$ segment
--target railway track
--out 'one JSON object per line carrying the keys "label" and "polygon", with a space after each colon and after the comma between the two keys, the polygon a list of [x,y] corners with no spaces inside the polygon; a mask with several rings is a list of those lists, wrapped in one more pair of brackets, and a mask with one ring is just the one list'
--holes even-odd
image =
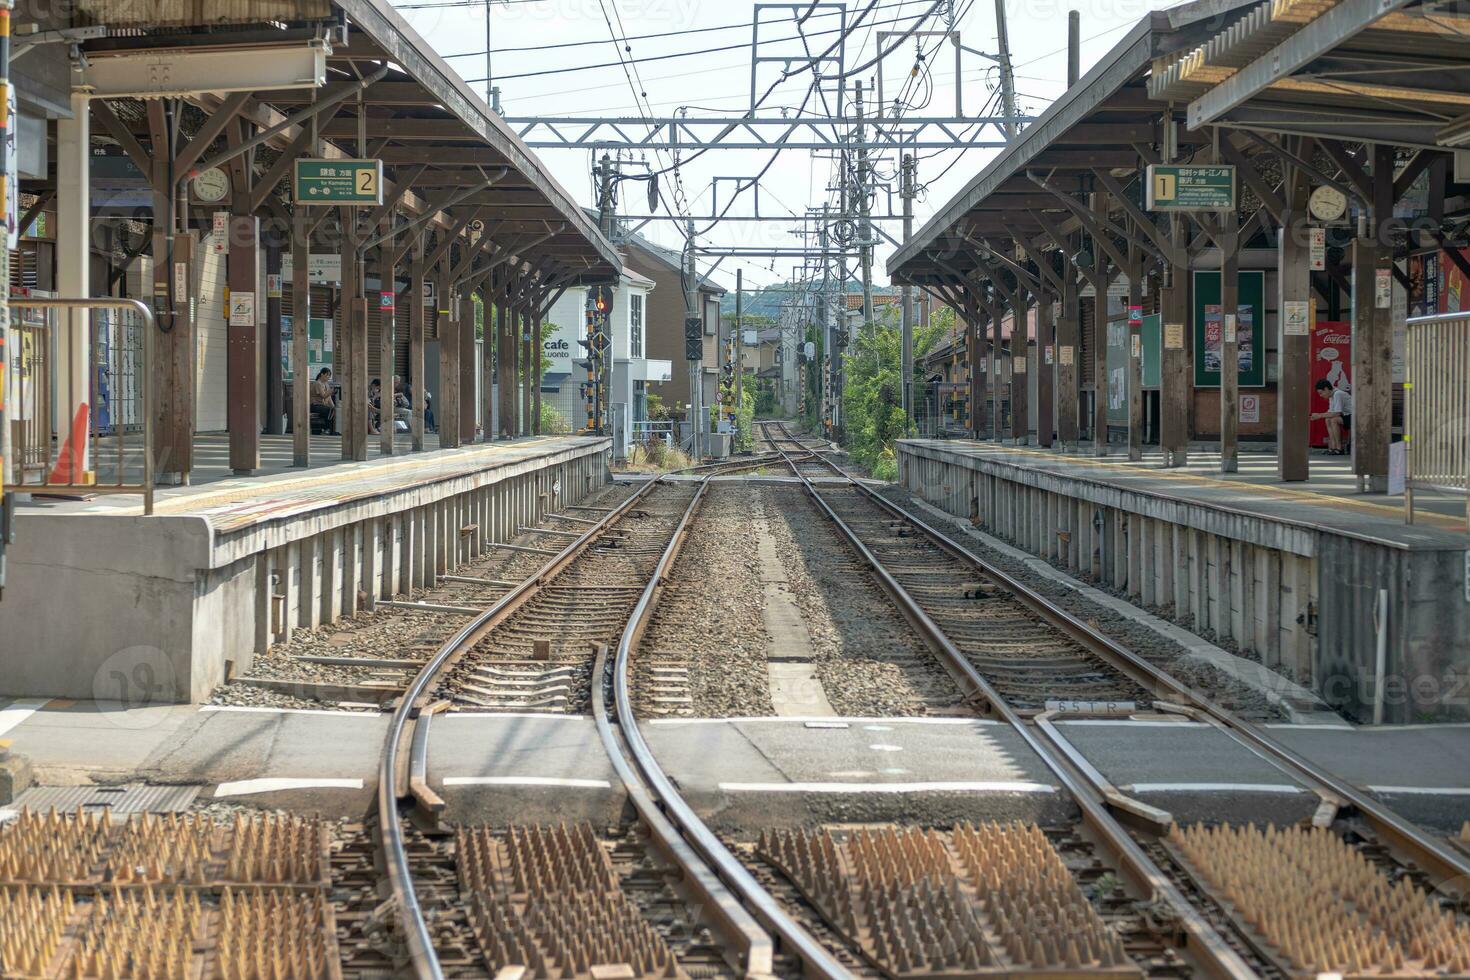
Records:
{"label": "railway track", "polygon": [[[589,704],[608,754],[654,850],[673,869],[686,906],[718,933],[741,974],[765,976],[793,970],[815,977],[848,975],[820,943],[792,918],[697,817],[662,771],[639,732],[628,689],[629,653],[641,636],[709,483],[710,474],[693,484],[654,479],[583,532],[529,578],[446,642],[410,684],[391,721],[379,774],[378,832],[392,896],[416,976],[438,977],[446,975],[410,860],[405,807],[436,805],[425,778],[429,719],[455,699],[486,708],[477,683],[488,665],[516,673],[528,662],[553,655],[548,634],[568,635],[558,654],[575,645],[587,646],[591,661],[581,701]],[[460,831],[454,855],[459,875],[459,902],[469,908],[470,926],[490,973],[529,962],[538,975],[586,976],[592,964],[617,964],[622,976],[684,976],[662,937],[648,928],[612,868],[604,845],[589,827]],[[593,588],[604,594],[612,587],[616,593],[579,610],[577,600]],[[636,577],[639,585],[609,586],[608,577]]]}
{"label": "railway track", "polygon": [[[950,666],[979,710],[1003,720],[1026,741],[1074,798],[1083,813],[1083,834],[1100,843],[1134,888],[1160,902],[1186,935],[1183,944],[1209,974],[1220,976],[1389,973],[1451,975],[1470,963],[1470,930],[1464,916],[1466,857],[1275,741],[1258,725],[1236,716],[1030,591],[933,527],[822,460],[830,480],[813,481],[793,457],[787,459],[809,496],[859,554],[913,625]],[[1059,718],[1128,714],[1147,709],[1183,714],[1214,727],[1315,793],[1321,802],[1310,828],[1177,827],[1168,813],[1123,795],[1073,749],[1052,723]],[[1394,918],[1418,924],[1386,938],[1365,924]],[[763,844],[778,863],[794,852],[791,840]],[[772,445],[801,445],[778,423],[779,434],[766,436]],[[801,846],[832,852],[833,844],[811,839]],[[1321,898],[1323,875],[1335,882],[1329,898]],[[823,874],[808,858],[805,879]]]}

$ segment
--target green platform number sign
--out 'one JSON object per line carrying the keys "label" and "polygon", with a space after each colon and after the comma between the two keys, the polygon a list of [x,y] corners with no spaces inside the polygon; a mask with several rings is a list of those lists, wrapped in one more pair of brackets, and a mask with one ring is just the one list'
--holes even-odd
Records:
{"label": "green platform number sign", "polygon": [[294,196],[296,203],[347,206],[359,205],[374,206],[382,204],[382,162],[378,160],[356,159],[329,160],[317,159],[299,159],[295,161]]}
{"label": "green platform number sign", "polygon": [[1147,207],[1151,210],[1206,211],[1230,211],[1236,206],[1235,167],[1228,165],[1150,165],[1147,169]]}

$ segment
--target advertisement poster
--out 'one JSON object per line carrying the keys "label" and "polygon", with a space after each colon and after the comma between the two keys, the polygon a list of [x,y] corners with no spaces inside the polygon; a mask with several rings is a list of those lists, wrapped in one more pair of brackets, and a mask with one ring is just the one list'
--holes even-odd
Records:
{"label": "advertisement poster", "polygon": [[[1349,322],[1319,320],[1313,330],[1310,343],[1311,383],[1314,387],[1318,381],[1324,379],[1336,386],[1351,383],[1351,330]],[[1309,423],[1309,445],[1318,449],[1327,445],[1327,430],[1325,421],[1315,420]],[[1310,394],[1309,413],[1326,412],[1328,402],[1314,391]]]}
{"label": "advertisement poster", "polygon": [[1416,255],[1409,258],[1407,271],[1411,285],[1409,304],[1409,316],[1416,317],[1434,315],[1440,312],[1440,263],[1438,254]]}
{"label": "advertisement poster", "polygon": [[[1456,262],[1445,255],[1440,262],[1440,295],[1439,312],[1444,313],[1464,312],[1470,304],[1470,284]],[[1470,250],[1460,248],[1459,253],[1462,257],[1470,258]]]}

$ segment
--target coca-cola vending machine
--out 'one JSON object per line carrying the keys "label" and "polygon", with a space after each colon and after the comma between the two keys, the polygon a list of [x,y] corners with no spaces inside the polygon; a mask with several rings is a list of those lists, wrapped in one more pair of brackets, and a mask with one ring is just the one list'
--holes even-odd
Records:
{"label": "coca-cola vending machine", "polygon": [[[1329,402],[1314,390],[1318,380],[1327,379],[1334,387],[1351,386],[1351,326],[1349,322],[1319,320],[1312,331],[1310,350],[1312,391],[1310,395],[1310,413],[1327,412]],[[1328,443],[1326,423],[1320,419],[1309,422],[1309,442],[1312,447],[1326,447]]]}

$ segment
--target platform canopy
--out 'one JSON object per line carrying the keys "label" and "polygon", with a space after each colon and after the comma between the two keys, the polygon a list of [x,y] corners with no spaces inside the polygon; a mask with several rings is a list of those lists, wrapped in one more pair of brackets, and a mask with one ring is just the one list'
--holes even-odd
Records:
{"label": "platform canopy", "polygon": [[1187,122],[1192,129],[1209,124],[1266,132],[1287,133],[1428,148],[1455,147],[1470,143],[1470,64],[1465,57],[1470,39],[1470,17],[1456,5],[1422,0],[1300,0],[1254,7],[1246,18],[1185,53],[1164,58],[1156,64],[1148,87],[1151,97],[1187,105]]}
{"label": "platform canopy", "polygon": [[[1364,486],[1386,487],[1391,444],[1401,432],[1392,349],[1406,308],[1440,301],[1430,283],[1441,265],[1470,281],[1466,168],[1450,152],[1470,144],[1470,18],[1454,6],[1419,0],[1202,0],[1149,14],[888,260],[890,277],[931,290],[971,325],[972,402],[993,398],[992,414],[971,413],[975,433],[1028,440],[1027,389],[1007,376],[1028,369],[1019,348],[997,365],[986,346],[1001,347],[1000,321],[1033,317],[1038,373],[1036,437],[1051,445],[1052,379],[1056,377],[1056,438],[1069,445],[1087,428],[1098,453],[1105,453],[1110,429],[1126,428],[1130,456],[1138,458],[1145,432],[1181,461],[1193,437],[1220,438],[1223,470],[1234,470],[1236,433],[1279,442],[1282,480],[1306,480],[1308,415],[1313,394],[1307,338],[1317,320],[1351,322],[1354,468]],[[1141,364],[1150,347],[1159,406],[1147,408]],[[1193,285],[1195,270],[1218,270],[1206,299]],[[1077,297],[1108,291],[1113,301],[1094,303],[1088,324]],[[1090,386],[1091,425],[1077,425],[1081,393]],[[1276,394],[1273,418],[1250,387]],[[1239,293],[1241,268],[1252,270],[1249,296]],[[1196,395],[1218,387],[1219,406]]]}
{"label": "platform canopy", "polygon": [[[562,284],[610,281],[622,270],[614,248],[526,146],[385,0],[255,0],[218,6],[171,0],[145,5],[104,0],[81,0],[72,26],[102,25],[105,34],[82,42],[87,64],[80,84],[113,108],[121,128],[102,113],[100,133],[114,137],[145,171],[148,160],[136,141],[147,138],[146,112],[133,100],[177,96],[204,110],[183,120],[181,135],[191,141],[178,165],[185,170],[207,164],[236,138],[231,124],[238,120],[260,142],[249,201],[253,210],[290,208],[290,160],[309,155],[313,135],[324,141],[317,156],[380,159],[384,166],[383,206],[361,216],[376,219],[387,213],[433,216],[429,224],[484,243],[487,256],[510,250],[524,272],[560,270]],[[147,6],[147,23],[130,22]]]}

